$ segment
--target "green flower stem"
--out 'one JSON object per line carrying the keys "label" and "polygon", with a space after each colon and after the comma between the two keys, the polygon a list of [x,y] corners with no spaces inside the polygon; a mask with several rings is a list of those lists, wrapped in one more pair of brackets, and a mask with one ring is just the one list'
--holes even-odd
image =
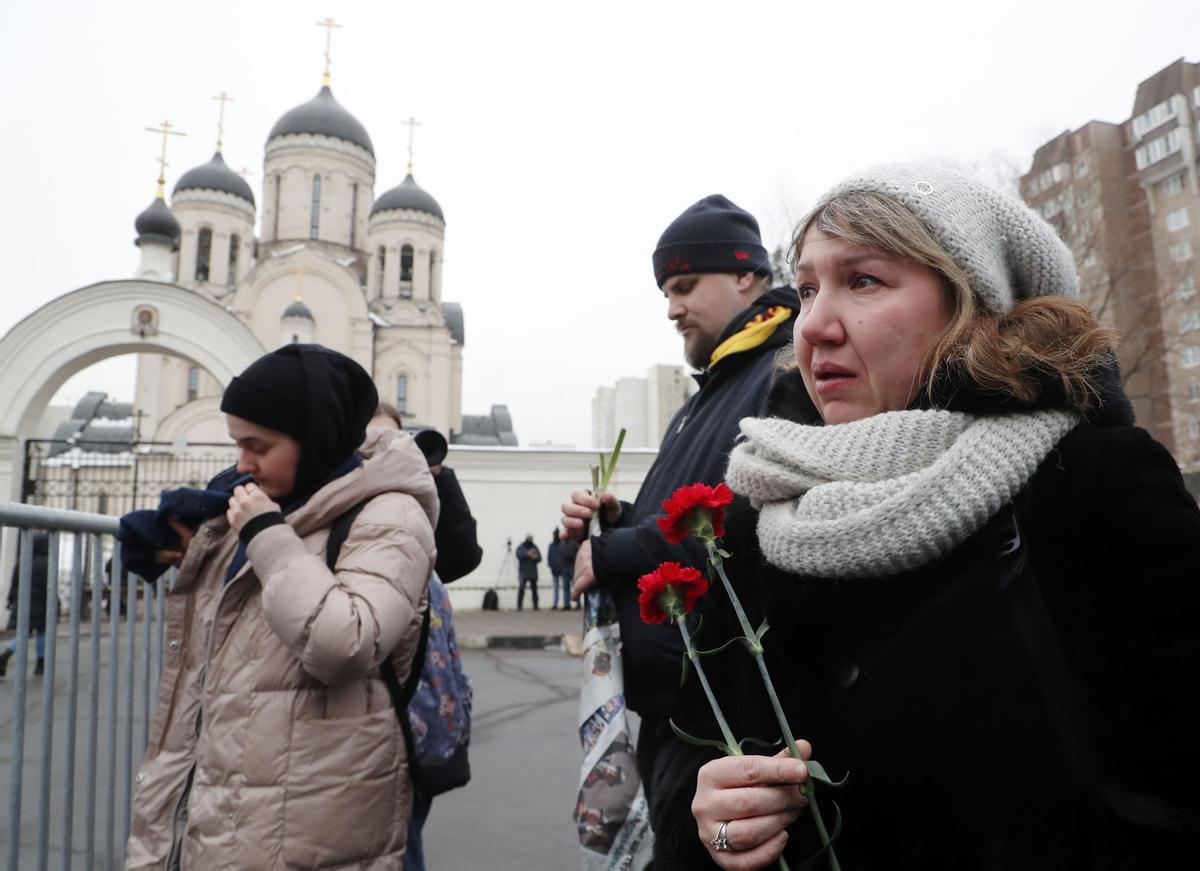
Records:
{"label": "green flower stem", "polygon": [[[771,704],[789,751],[794,758],[801,759],[797,744],[775,689],[764,659],[762,645],[758,635],[752,628],[736,593],[723,567],[723,557],[717,551],[716,539],[709,538],[705,540],[710,562],[717,571],[735,611],[748,647],[756,663]],[[831,871],[841,870],[818,804],[814,782],[811,777],[801,787],[802,794],[807,798],[822,846],[826,848]]]}
{"label": "green flower stem", "polygon": [[[721,708],[714,695],[691,637],[686,626],[686,614],[680,614],[675,621],[685,642],[687,655],[701,684],[725,741],[730,755],[740,756],[745,754],[734,737]],[[790,871],[790,867],[781,855],[777,863],[782,871]]]}
{"label": "green flower stem", "polygon": [[734,737],[721,708],[712,690],[689,632],[686,626],[686,614],[680,614],[675,621],[685,642],[687,655],[700,682],[727,746],[730,755],[744,755],[739,743]]}

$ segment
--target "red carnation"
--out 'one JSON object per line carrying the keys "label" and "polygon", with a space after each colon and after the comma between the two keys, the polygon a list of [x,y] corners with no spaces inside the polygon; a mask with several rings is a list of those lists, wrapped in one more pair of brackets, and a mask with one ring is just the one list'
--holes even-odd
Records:
{"label": "red carnation", "polygon": [[707,592],[708,582],[698,570],[690,567],[681,567],[679,563],[665,562],[652,572],[642,576],[638,581],[640,614],[643,621],[649,624],[659,624],[674,620],[679,616],[691,612],[699,598]]}
{"label": "red carnation", "polygon": [[718,484],[715,488],[702,483],[695,483],[677,489],[662,505],[666,516],[657,520],[658,525],[669,543],[679,543],[690,534],[697,534],[701,537],[723,537],[726,533],[723,525],[725,509],[733,500],[733,493],[723,484]]}

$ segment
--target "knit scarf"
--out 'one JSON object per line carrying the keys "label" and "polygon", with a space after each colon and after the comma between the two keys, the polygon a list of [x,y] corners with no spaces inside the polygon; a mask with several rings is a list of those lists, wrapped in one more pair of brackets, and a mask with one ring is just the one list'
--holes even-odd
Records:
{"label": "knit scarf", "polygon": [[942,410],[910,410],[878,414],[855,422],[825,426],[804,425],[777,418],[747,418],[740,422],[744,439],[731,454],[726,479],[733,492],[747,496],[759,513],[757,529],[762,554],[771,564],[796,574],[828,578],[894,576],[927,564],[950,553],[978,530],[1022,489],[1057,442],[1081,421],[1077,415],[1059,410],[982,417]]}

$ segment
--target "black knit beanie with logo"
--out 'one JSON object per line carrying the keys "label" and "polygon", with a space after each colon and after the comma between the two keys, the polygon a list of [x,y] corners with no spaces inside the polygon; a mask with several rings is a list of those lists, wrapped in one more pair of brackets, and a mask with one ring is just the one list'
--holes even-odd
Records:
{"label": "black knit beanie with logo", "polygon": [[721,194],[712,194],[690,206],[669,225],[660,238],[652,257],[656,281],[660,288],[673,275],[709,272],[749,272],[771,276],[772,270],[767,252],[762,243],[759,227],[754,217]]}
{"label": "black knit beanie with logo", "polygon": [[258,359],[230,382],[223,395],[220,410],[295,438],[302,446],[293,497],[306,497],[316,490],[334,469],[349,458],[365,439],[366,426],[378,406],[378,394],[370,375],[355,361],[343,354],[315,344],[289,344]]}

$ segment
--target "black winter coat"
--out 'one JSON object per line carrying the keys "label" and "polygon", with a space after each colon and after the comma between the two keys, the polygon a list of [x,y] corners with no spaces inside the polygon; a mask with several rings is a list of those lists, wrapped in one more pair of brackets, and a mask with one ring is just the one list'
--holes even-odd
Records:
{"label": "black winter coat", "polygon": [[478,544],[476,520],[471,514],[464,494],[453,470],[444,466],[434,478],[440,505],[438,521],[435,531],[435,541],[437,548],[435,570],[443,583],[448,584],[464,576],[477,568],[482,558],[482,550]]}
{"label": "black winter coat", "polygon": [[[988,527],[941,561],[898,577],[837,580],[797,577],[766,565],[755,543],[755,513],[739,499],[727,517],[729,568],[752,621],[769,620],[765,655],[796,735],[811,740],[815,756],[835,778],[848,772],[846,787],[818,787],[827,819],[839,804],[844,828],[836,848],[845,871],[925,869],[964,871],[1045,871],[1195,868],[1200,860],[1200,732],[1191,713],[1200,659],[1200,512],[1169,453],[1140,428],[1108,419],[1081,425],[1061,440],[1017,500],[1029,563],[1020,580],[1039,592],[1078,704],[1061,709],[1046,697],[1047,656],[1033,652],[1016,626],[1014,601],[1002,591]],[[674,740],[660,751],[660,764],[670,770],[652,799],[657,868],[713,868],[689,808],[699,766],[713,756]],[[737,736],[780,737],[751,658],[739,647],[704,661]],[[714,647],[736,632],[727,598],[719,587],[706,598],[700,647]],[[674,718],[692,734],[715,735],[712,717],[693,678],[680,698]],[[807,811],[791,826],[787,856],[794,869],[815,850],[814,826]],[[1088,770],[1099,778],[1089,789]]]}
{"label": "black winter coat", "polygon": [[[599,583],[610,585],[616,604],[623,643],[625,690],[628,707],[641,715],[654,718],[666,716],[677,683],[683,649],[677,630],[672,626],[649,626],[640,619],[636,580],[666,560],[699,567],[704,565],[704,550],[689,541],[679,545],[667,544],[655,522],[662,514],[661,505],[678,487],[699,481],[713,485],[723,480],[728,458],[739,432],[739,421],[762,413],[780,349],[790,344],[794,314],[763,345],[724,357],[705,373],[695,376],[701,388],[672,418],[656,459],[641,486],[634,504],[626,504],[619,526],[592,539],[593,570]],[[795,288],[781,287],[769,291],[731,321],[719,338],[721,342],[743,329],[747,323],[773,306],[785,306],[798,312],[799,301]]]}
{"label": "black winter coat", "polygon": [[[32,583],[30,595],[30,632],[44,632],[46,627],[47,609],[47,594],[49,563],[49,536],[43,532],[35,532],[33,536],[32,549]],[[18,617],[17,610],[20,580],[20,560],[14,568],[7,598],[9,612],[8,629],[16,630]]]}

